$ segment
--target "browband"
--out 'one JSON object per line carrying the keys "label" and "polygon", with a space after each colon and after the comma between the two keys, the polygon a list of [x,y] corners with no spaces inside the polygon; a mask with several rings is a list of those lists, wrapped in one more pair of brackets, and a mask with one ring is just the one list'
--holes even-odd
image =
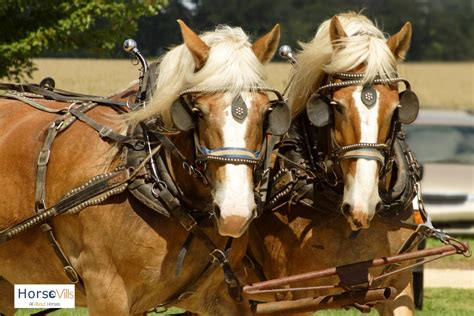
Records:
{"label": "browband", "polygon": [[[332,82],[328,84],[322,86],[315,92],[317,93],[322,90],[330,88],[338,88],[352,86],[358,86],[358,85],[362,86],[366,84],[363,80],[365,73],[336,73],[331,77],[343,79],[343,81],[339,82]],[[405,85],[407,90],[411,90],[411,86],[408,80],[399,77],[391,78],[381,78],[377,76],[372,82],[372,84],[379,84],[394,83],[403,82]]]}
{"label": "browband", "polygon": [[[232,87],[221,87],[223,88],[209,89],[201,89],[193,88],[185,90],[180,93],[178,97],[180,97],[191,94],[204,93],[210,93],[225,92],[233,89],[230,88]],[[267,91],[272,92],[277,96],[279,100],[283,100],[284,99],[281,93],[276,89],[263,86],[251,86],[241,89],[244,91]]]}

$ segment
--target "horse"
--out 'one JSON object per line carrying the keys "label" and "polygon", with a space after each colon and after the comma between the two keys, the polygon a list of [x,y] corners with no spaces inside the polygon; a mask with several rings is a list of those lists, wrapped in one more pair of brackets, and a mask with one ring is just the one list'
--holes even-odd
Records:
{"label": "horse", "polygon": [[[151,99],[133,105],[136,86],[117,94],[110,99],[128,100],[129,112],[107,100],[95,98],[93,102],[78,94],[68,98],[55,90],[21,85],[22,93],[9,92],[8,97],[0,100],[0,178],[4,184],[0,200],[0,234],[4,242],[0,244],[0,314],[13,315],[13,284],[63,284],[76,279],[75,301],[77,306],[86,306],[91,315],[141,315],[158,305],[180,307],[197,314],[220,315],[250,315],[246,298],[231,297],[226,290],[229,281],[238,283],[240,264],[247,245],[247,227],[257,214],[254,172],[264,160],[265,140],[272,129],[272,116],[279,111],[263,83],[263,64],[271,59],[277,47],[280,33],[278,24],[269,32],[252,43],[242,29],[220,26],[214,31],[198,35],[180,20],[178,20],[184,43],[169,50],[158,62]],[[72,200],[104,185],[100,196],[88,196],[79,203]],[[62,100],[77,100],[64,102],[27,93],[26,89]],[[49,216],[61,208],[62,216]],[[48,215],[50,220],[40,227],[35,222],[43,223]]]}
{"label": "horse", "polygon": [[[295,55],[293,77],[289,91],[289,99],[293,120],[290,130],[280,143],[278,155],[272,175],[273,186],[269,206],[274,211],[266,212],[251,225],[249,253],[255,266],[260,266],[262,274],[269,280],[341,266],[396,254],[413,232],[410,228],[398,226],[399,220],[412,220],[412,202],[415,192],[413,185],[419,175],[406,166],[414,167],[417,161],[411,161],[405,156],[411,153],[402,140],[401,123],[408,124],[416,118],[418,102],[407,81],[397,77],[396,66],[405,56],[409,48],[412,31],[410,22],[406,22],[398,33],[388,38],[364,15],[352,12],[337,15],[321,24],[312,42],[302,44],[302,51]],[[363,310],[373,306],[383,315],[413,315],[412,271],[408,270],[374,281],[372,285],[394,287],[398,293],[394,299],[374,304],[358,304],[358,308]],[[321,279],[301,281],[287,286],[301,288],[292,291],[287,287],[277,293],[269,287],[267,291],[254,292],[250,299],[261,301],[287,300],[341,293],[341,288],[333,288],[349,280],[333,276]],[[404,92],[398,93],[397,82],[405,82],[408,86]],[[382,273],[382,268],[369,270],[374,279]],[[305,289],[324,285],[333,289]],[[359,277],[353,270],[352,281]],[[249,281],[259,281],[255,274]]]}

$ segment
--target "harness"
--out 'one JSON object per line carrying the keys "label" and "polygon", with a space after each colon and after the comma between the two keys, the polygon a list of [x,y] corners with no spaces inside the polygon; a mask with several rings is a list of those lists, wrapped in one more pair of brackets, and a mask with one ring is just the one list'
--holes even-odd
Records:
{"label": "harness", "polygon": [[[405,134],[400,125],[411,123],[417,116],[419,105],[416,96],[412,91],[408,81],[399,77],[389,79],[375,78],[371,84],[363,83],[364,73],[337,73],[328,78],[329,82],[323,85],[308,99],[306,113],[295,119],[288,133],[278,145],[279,151],[277,155],[279,159],[272,174],[274,182],[268,206],[270,208],[287,203],[292,204],[300,202],[315,209],[313,201],[317,203],[317,210],[331,212],[342,204],[343,181],[339,164],[343,160],[360,158],[377,161],[380,166],[379,179],[390,176],[394,179],[388,189],[379,187],[382,204],[377,213],[384,216],[397,216],[410,205],[415,195],[415,186],[420,180],[420,167],[410,148],[405,141]],[[400,105],[395,114],[391,124],[389,136],[385,143],[356,143],[343,146],[336,142],[332,119],[333,108],[338,103],[331,98],[333,89],[351,86],[362,86],[361,101],[368,107],[376,103],[376,94],[371,85],[384,84],[394,84],[402,81],[407,89],[400,93]]]}
{"label": "harness", "polygon": [[[187,200],[171,176],[166,164],[165,151],[171,153],[188,173],[200,179],[206,185],[205,167],[208,161],[217,161],[221,163],[250,164],[254,166],[255,174],[259,174],[261,169],[269,169],[268,158],[276,138],[266,137],[261,151],[253,152],[243,148],[227,148],[209,149],[201,146],[196,132],[194,137],[197,156],[195,163],[189,163],[168,136],[159,120],[151,120],[139,125],[125,136],[117,133],[88,116],[87,112],[98,106],[111,106],[119,113],[126,112],[130,104],[93,96],[82,95],[54,89],[54,81],[51,86],[23,84],[0,84],[0,89],[8,89],[1,97],[19,100],[39,110],[60,115],[49,124],[43,145],[38,156],[35,204],[37,213],[19,223],[0,232],[0,243],[6,242],[29,228],[39,225],[48,235],[50,242],[59,258],[70,281],[83,287],[81,278],[72,266],[55,238],[50,220],[54,217],[63,214],[74,214],[89,206],[101,203],[111,196],[121,193],[128,189],[138,200],[151,209],[164,216],[173,216],[189,234],[179,254],[177,261],[176,274],[180,274],[186,253],[194,237],[200,239],[209,249],[209,262],[193,281],[178,293],[173,294],[159,306],[169,306],[192,295],[210,274],[218,267],[222,268],[230,296],[237,302],[243,301],[241,287],[227,260],[233,239],[229,238],[225,249],[221,251],[202,229],[202,225],[210,225],[209,206]],[[47,168],[53,142],[58,134],[64,131],[79,119],[97,131],[104,140],[122,145],[123,154],[126,158],[121,165],[111,172],[99,175],[67,193],[59,202],[51,206],[45,204],[45,188]],[[287,121],[288,127],[290,122],[289,109],[278,91],[266,88],[256,89],[274,92],[278,100],[273,102],[269,110],[266,130],[277,134],[279,130],[271,125]],[[149,75],[155,71],[148,71],[146,77],[141,78],[141,86],[136,95],[136,100],[142,100],[134,109],[146,102],[145,97],[153,86],[153,79]],[[49,108],[37,101],[45,98],[73,103],[62,109]],[[257,180],[262,191],[267,187],[268,178],[258,176]],[[178,99],[199,91],[189,90],[182,93]],[[256,192],[256,198],[266,197],[266,191]],[[242,115],[238,108],[235,115]],[[262,209],[263,201],[257,205]]]}
{"label": "harness", "polygon": [[[227,261],[227,254],[232,243],[230,238],[226,251],[221,251],[200,227],[204,220],[195,218],[196,211],[191,211],[181,204],[180,195],[173,195],[167,187],[173,187],[168,171],[164,169],[160,169],[162,176],[157,183],[163,186],[150,183],[145,179],[151,179],[149,170],[150,162],[166,147],[161,144],[153,148],[150,153],[145,153],[144,139],[117,134],[89,117],[84,113],[101,104],[93,102],[76,103],[56,112],[62,114],[49,125],[46,137],[38,157],[38,166],[35,196],[36,214],[9,228],[0,231],[0,243],[6,242],[28,229],[40,225],[43,232],[47,233],[51,244],[63,265],[66,274],[71,282],[83,287],[82,281],[58,243],[55,238],[50,220],[54,217],[63,214],[74,214],[89,206],[100,204],[111,196],[122,193],[127,189],[143,203],[161,214],[175,217],[184,229],[192,236],[197,236],[210,250],[210,262],[193,282],[184,289],[187,295],[183,296],[179,293],[171,296],[163,305],[173,304],[177,301],[189,297],[215,269],[219,266],[223,268],[225,277],[229,292],[235,301],[241,301],[241,288],[238,280],[234,275]],[[135,155],[127,155],[127,163],[121,165],[108,173],[97,175],[80,186],[71,190],[53,206],[46,206],[44,201],[45,191],[46,173],[50,155],[50,149],[57,134],[64,131],[79,119],[97,131],[102,138],[115,142],[121,142],[125,151],[134,151]],[[35,108],[43,108],[34,98],[40,99],[40,95],[22,94],[17,95],[14,91],[10,91],[7,95],[16,95],[17,99],[28,98],[29,104],[36,103]],[[162,157],[158,157],[159,165],[163,166]],[[151,190],[152,195],[146,195],[147,190]],[[188,237],[187,247],[192,239]],[[179,260],[184,260],[184,253]],[[54,110],[49,107],[50,113]],[[42,91],[35,88],[35,91]]]}
{"label": "harness", "polygon": [[[401,227],[412,230],[411,235],[407,238],[394,256],[384,257],[293,275],[271,280],[265,280],[243,287],[246,294],[287,294],[291,292],[336,289],[344,290],[342,294],[305,298],[294,301],[258,304],[255,308],[256,313],[276,313],[310,311],[352,305],[363,312],[369,312],[374,303],[390,297],[370,299],[371,291],[391,289],[378,289],[382,281],[393,275],[455,253],[462,254],[468,258],[471,254],[469,246],[447,235],[433,227],[429,214],[425,211],[420,189],[420,167],[414,155],[405,140],[405,134],[400,124],[410,124],[416,117],[418,106],[416,95],[409,90],[409,83],[402,79],[396,78],[391,80],[375,79],[376,84],[404,81],[408,89],[400,94],[400,104],[392,124],[388,140],[384,143],[359,143],[340,146],[335,140],[333,128],[331,124],[333,102],[330,95],[313,95],[307,104],[306,112],[295,119],[287,134],[278,145],[277,159],[271,173],[272,186],[267,209],[275,211],[288,207],[288,217],[292,214],[290,209],[292,205],[301,204],[316,211],[331,214],[341,206],[344,186],[338,164],[345,159],[356,159],[360,158],[377,161],[380,165],[380,179],[390,176],[392,180],[388,188],[379,187],[382,205],[376,212],[377,219],[397,230]],[[317,92],[344,86],[362,85],[363,74],[335,74],[344,81],[325,84]],[[299,286],[295,283],[336,275],[340,281],[338,285]],[[444,243],[444,247],[426,250],[412,251],[427,237],[433,237]],[[362,89],[362,102],[369,107],[374,103],[374,93],[369,86]],[[368,267],[384,266],[379,276],[371,276],[368,272]],[[417,261],[400,269],[400,263],[409,260]],[[258,266],[251,260],[249,265],[258,271]],[[413,201],[418,202],[416,209],[411,206]],[[364,296],[366,300],[357,300],[358,295]],[[357,232],[352,234],[349,238],[356,238]],[[338,300],[341,304],[333,304]]]}

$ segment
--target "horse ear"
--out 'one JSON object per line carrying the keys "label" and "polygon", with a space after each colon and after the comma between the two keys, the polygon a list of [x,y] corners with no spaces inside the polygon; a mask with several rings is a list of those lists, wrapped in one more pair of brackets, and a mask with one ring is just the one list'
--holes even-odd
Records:
{"label": "horse ear", "polygon": [[387,44],[390,49],[395,57],[397,61],[403,60],[405,58],[406,54],[409,49],[411,40],[412,32],[412,26],[410,22],[406,22],[399,32],[391,37],[387,40]]}
{"label": "horse ear", "polygon": [[279,43],[280,37],[280,28],[279,24],[276,24],[271,31],[260,38],[253,43],[252,48],[253,51],[262,64],[264,64],[270,61],[275,53]]}
{"label": "horse ear", "polygon": [[339,41],[347,36],[346,31],[345,33],[344,29],[337,16],[335,16],[331,19],[329,32],[330,34],[330,39],[334,50],[335,49],[341,46],[339,46]]}
{"label": "horse ear", "polygon": [[191,53],[195,61],[196,69],[200,69],[204,65],[208,58],[210,49],[204,41],[185,24],[182,20],[178,19],[177,21],[180,27],[183,39],[185,44]]}

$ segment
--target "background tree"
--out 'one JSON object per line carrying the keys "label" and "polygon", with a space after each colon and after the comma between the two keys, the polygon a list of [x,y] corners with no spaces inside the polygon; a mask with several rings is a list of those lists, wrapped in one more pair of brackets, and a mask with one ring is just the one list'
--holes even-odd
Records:
{"label": "background tree", "polygon": [[271,29],[275,23],[281,23],[281,43],[290,44],[294,49],[298,49],[297,41],[310,41],[320,23],[338,13],[348,11],[361,11],[370,18],[385,32],[392,35],[399,30],[405,21],[411,21],[413,25],[413,37],[408,59],[412,61],[426,60],[445,61],[474,60],[474,33],[473,4],[472,0],[341,0],[335,1],[319,0],[172,0],[168,7],[156,15],[140,18],[137,38],[140,46],[147,56],[156,56],[161,54],[166,47],[181,43],[178,30],[174,22],[177,18],[181,18],[196,31],[213,30],[217,24],[227,24],[241,27],[255,38]]}
{"label": "background tree", "polygon": [[407,57],[408,61],[465,61],[474,59],[474,26],[472,0],[340,0],[336,1],[318,0],[124,0],[0,0],[0,77],[18,80],[25,75],[30,76],[34,68],[31,57],[128,57],[121,48],[124,38],[131,37],[136,39],[142,52],[148,57],[155,57],[163,54],[168,47],[183,43],[175,20],[180,18],[198,32],[214,29],[217,24],[240,26],[254,39],[271,29],[275,23],[280,23],[282,32],[281,43],[290,44],[295,50],[299,48],[298,41],[309,41],[314,35],[319,24],[339,12],[363,10],[364,14],[376,22],[381,29],[389,34],[397,32],[405,21],[412,21],[414,30],[411,48]]}
{"label": "background tree", "polygon": [[35,69],[31,58],[36,57],[46,51],[62,51],[80,48],[83,51],[94,51],[95,55],[112,50],[118,42],[122,43],[125,36],[135,35],[137,28],[137,21],[139,17],[149,15],[156,15],[162,7],[167,4],[168,0],[116,0],[112,1],[94,0],[5,0],[0,2],[0,56],[0,77],[18,80],[25,76],[31,77],[31,73]]}

